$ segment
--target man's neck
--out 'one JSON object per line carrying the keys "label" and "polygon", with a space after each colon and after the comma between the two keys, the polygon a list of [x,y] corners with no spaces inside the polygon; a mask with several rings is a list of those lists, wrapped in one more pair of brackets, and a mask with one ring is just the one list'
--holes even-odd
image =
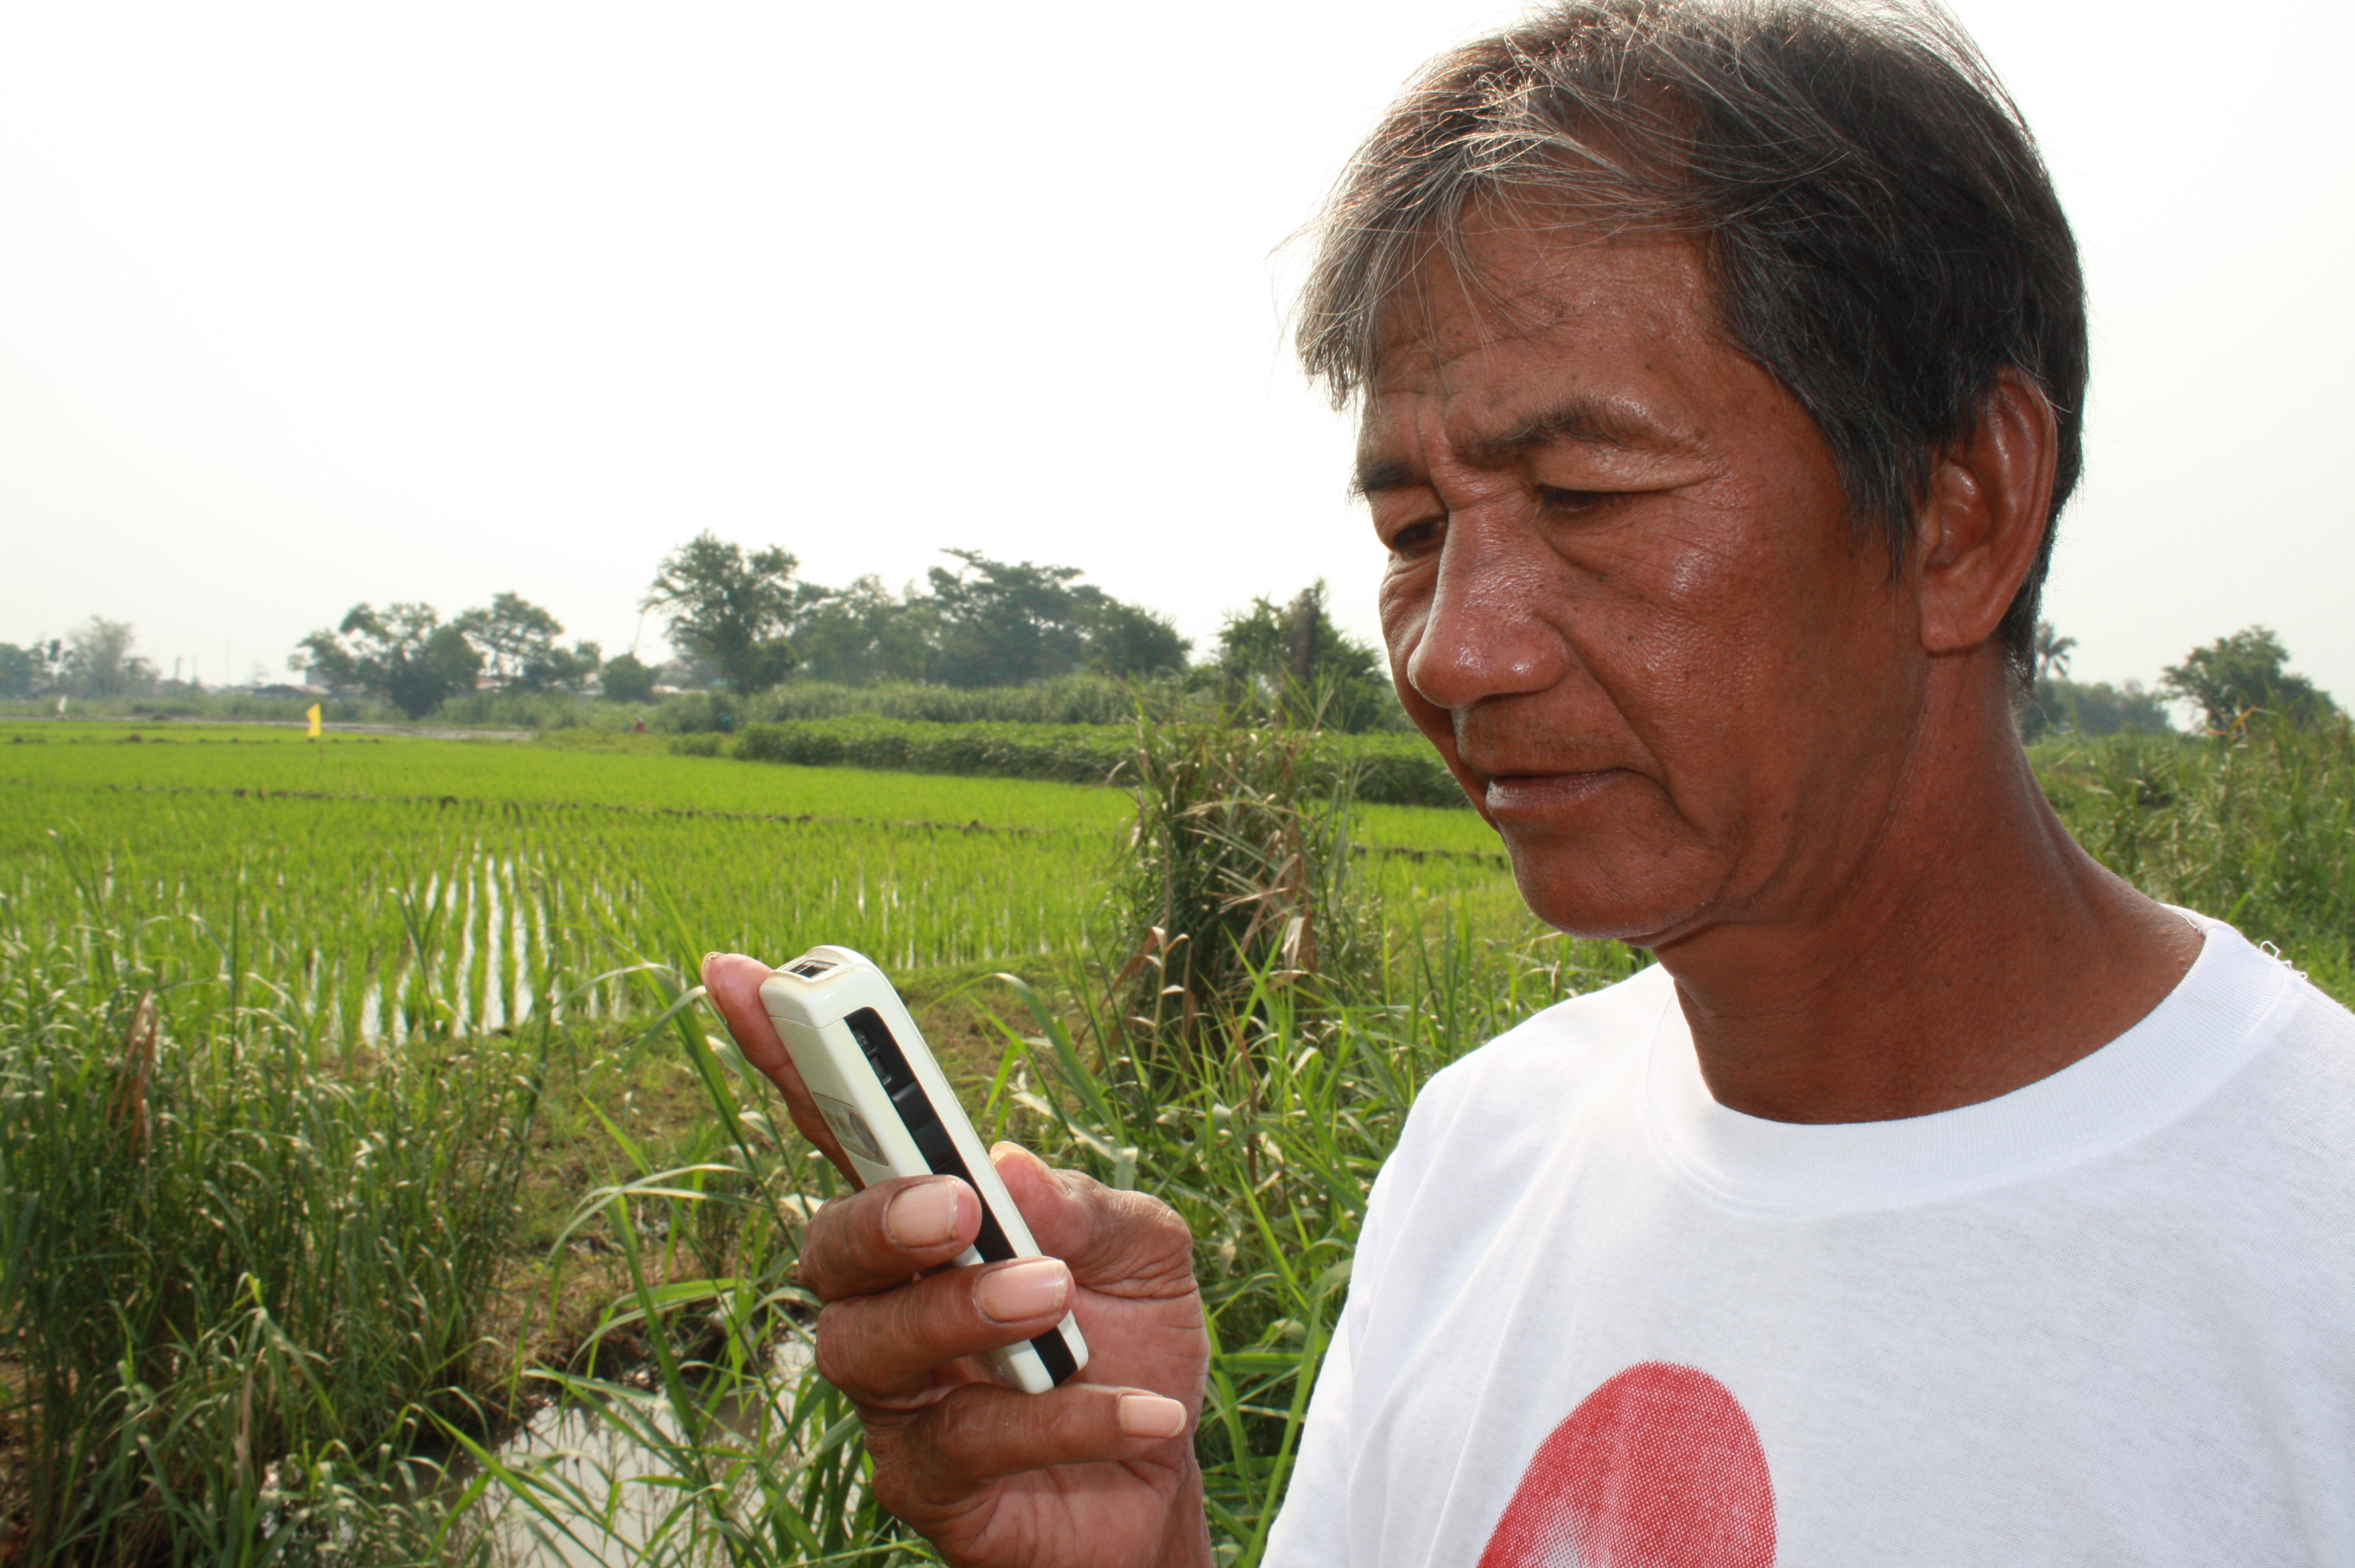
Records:
{"label": "man's neck", "polygon": [[2098,1049],[2151,1011],[2189,968],[2201,944],[2197,931],[2099,866],[2066,834],[1999,712],[1944,731],[1957,741],[1906,770],[1884,831],[1839,896],[1774,920],[1721,923],[1657,950],[1676,983],[1710,1091],[1721,1104],[1765,1119],[1808,1123],[1874,1121],[1922,1115],[1992,1098],[2046,1077]]}

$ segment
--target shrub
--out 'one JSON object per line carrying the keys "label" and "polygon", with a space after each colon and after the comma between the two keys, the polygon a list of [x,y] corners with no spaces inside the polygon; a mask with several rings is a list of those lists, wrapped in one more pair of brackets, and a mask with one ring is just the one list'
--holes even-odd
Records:
{"label": "shrub", "polygon": [[[1114,983],[1119,1029],[1155,1044],[1172,1042],[1192,1054],[1247,1039],[1249,1021],[1263,1013],[1272,989],[1296,993],[1295,1004],[1313,1017],[1327,1004],[1361,994],[1380,963],[1379,912],[1375,898],[1354,879],[1347,827],[1355,804],[1354,772],[1300,731],[1141,724],[1127,771],[1138,805],[1115,885],[1113,937],[1124,957]],[[1168,1073],[1175,1064],[1156,1058],[1149,1070]]]}
{"label": "shrub", "polygon": [[[1123,782],[1132,780],[1136,731],[1099,725],[944,724],[860,717],[748,726],[738,738],[731,753],[741,760],[962,775],[1028,778],[1076,783]],[[1371,804],[1463,806],[1465,795],[1421,736],[1377,733],[1352,736],[1254,728],[1232,732],[1251,737],[1243,744],[1296,749],[1298,765],[1316,791],[1327,791],[1346,773],[1357,797]],[[1170,735],[1214,735],[1230,731],[1221,724],[1180,724],[1156,727]]]}
{"label": "shrub", "polygon": [[11,1562],[293,1561],[337,1542],[361,1559],[401,1510],[388,1508],[389,1467],[433,1430],[433,1415],[469,1420],[490,1370],[473,1365],[496,1264],[506,1241],[536,1091],[495,1060],[453,1055],[369,1061],[329,1053],[280,997],[240,975],[238,933],[228,931],[219,976],[162,973],[142,962],[141,929],[0,930],[0,1308],[22,1384],[9,1424],[24,1448],[23,1533]]}

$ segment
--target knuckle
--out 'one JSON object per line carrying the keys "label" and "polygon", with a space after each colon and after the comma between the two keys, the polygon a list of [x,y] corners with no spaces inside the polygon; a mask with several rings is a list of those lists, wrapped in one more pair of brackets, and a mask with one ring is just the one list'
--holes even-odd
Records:
{"label": "knuckle", "polygon": [[814,1331],[813,1364],[819,1376],[837,1388],[854,1387],[858,1328],[855,1314],[848,1313],[838,1304],[829,1304],[820,1311]]}
{"label": "knuckle", "polygon": [[847,1293],[839,1287],[843,1256],[848,1243],[848,1218],[845,1211],[849,1200],[837,1196],[826,1201],[811,1217],[805,1232],[802,1252],[796,1272],[799,1282],[826,1300]]}
{"label": "knuckle", "polygon": [[1124,1193],[1118,1213],[1118,1232],[1123,1239],[1122,1254],[1140,1276],[1156,1280],[1192,1279],[1195,1236],[1183,1216],[1163,1200],[1141,1193]]}
{"label": "knuckle", "polygon": [[1146,1194],[1133,1194],[1137,1200],[1130,1221],[1174,1250],[1182,1249],[1190,1258],[1195,1238],[1189,1225],[1175,1208],[1159,1198]]}

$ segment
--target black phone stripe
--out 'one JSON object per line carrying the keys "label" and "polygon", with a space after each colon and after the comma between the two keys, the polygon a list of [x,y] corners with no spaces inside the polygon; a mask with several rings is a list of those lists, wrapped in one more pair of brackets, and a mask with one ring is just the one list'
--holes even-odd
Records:
{"label": "black phone stripe", "polygon": [[[910,1069],[904,1052],[879,1015],[873,1008],[859,1008],[844,1019],[890,1093],[896,1110],[933,1174],[955,1177],[978,1192],[978,1188],[938,1115]],[[1053,1382],[1059,1386],[1078,1372],[1077,1361],[1059,1328],[1033,1338],[1029,1342]],[[1003,1262],[1016,1255],[1000,1222],[985,1201],[975,1246],[984,1262]]]}
{"label": "black phone stripe", "polygon": [[1069,1345],[1059,1328],[1031,1339],[1030,1343],[1054,1384],[1060,1385],[1076,1374],[1079,1369]]}

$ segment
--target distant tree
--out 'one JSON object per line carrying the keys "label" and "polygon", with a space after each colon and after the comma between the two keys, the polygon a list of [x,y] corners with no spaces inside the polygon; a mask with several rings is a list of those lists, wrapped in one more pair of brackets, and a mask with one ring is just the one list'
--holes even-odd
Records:
{"label": "distant tree", "polygon": [[94,616],[69,634],[61,668],[62,683],[76,695],[91,697],[114,697],[144,690],[153,684],[156,673],[151,663],[132,654],[136,635],[132,624]]}
{"label": "distant tree", "polygon": [[1191,643],[1180,635],[1167,615],[1112,598],[1092,586],[1083,585],[1074,591],[1084,641],[1086,667],[1102,674],[1118,677],[1184,671]]}
{"label": "distant tree", "polygon": [[2039,679],[2021,718],[2022,738],[2032,741],[2049,735],[2073,733],[2094,737],[2126,731],[2164,733],[2172,730],[2162,698],[2132,679],[2117,687],[2105,682],[2083,684],[2050,676]]}
{"label": "distant tree", "polygon": [[581,688],[600,669],[602,650],[594,642],[578,642],[568,651],[555,642],[564,629],[552,613],[510,592],[496,595],[491,606],[465,611],[451,622],[483,656],[485,671],[495,684],[526,689]]}
{"label": "distant tree", "polygon": [[655,670],[640,661],[633,655],[625,653],[604,664],[599,673],[601,694],[609,700],[625,703],[644,703],[653,699]]}
{"label": "distant tree", "polygon": [[357,686],[392,703],[411,719],[422,717],[455,693],[473,688],[484,658],[456,624],[444,624],[431,605],[410,602],[391,603],[379,613],[366,603],[353,607],[335,632],[316,631],[303,640],[289,667],[314,671],[332,684]]}
{"label": "distant tree", "polygon": [[591,640],[580,640],[568,649],[551,646],[543,657],[527,665],[517,684],[525,689],[585,690],[591,679],[600,677],[603,662],[601,644]]}
{"label": "distant tree", "polygon": [[1081,581],[1080,568],[996,560],[977,550],[949,549],[958,567],[932,569],[926,588],[894,595],[871,575],[838,591],[806,582],[798,585],[791,636],[805,675],[856,684],[885,679],[933,680],[958,687],[1022,685],[1087,668],[1116,676],[1183,668],[1188,645],[1165,616],[1117,599],[1097,586]]}
{"label": "distant tree", "polygon": [[1082,575],[1080,568],[998,561],[972,549],[944,550],[964,564],[957,571],[931,568],[929,598],[937,622],[937,679],[956,687],[1023,685],[1078,669],[1086,657],[1087,640],[1071,582]]}
{"label": "distant tree", "polygon": [[2034,675],[2037,681],[2067,676],[2076,639],[2059,635],[2050,621],[2038,620],[2035,630]]}
{"label": "distant tree", "polygon": [[1216,667],[1225,679],[1231,699],[1251,699],[1296,721],[1316,720],[1339,728],[1362,729],[1379,722],[1396,709],[1380,656],[1371,646],[1348,636],[1333,623],[1327,606],[1327,586],[1320,580],[1283,604],[1259,596],[1246,609],[1228,614],[1220,630]]}
{"label": "distant tree", "polygon": [[895,596],[876,575],[868,574],[838,590],[805,581],[797,584],[790,639],[798,659],[798,673],[810,678],[860,686],[880,680],[920,681],[930,677],[939,618],[930,601],[913,592]]}
{"label": "distant tree", "polygon": [[2181,665],[2166,667],[2159,687],[2164,693],[2199,707],[2206,728],[2212,732],[2227,732],[2253,715],[2264,714],[2294,723],[2312,723],[2337,714],[2337,704],[2307,678],[2286,671],[2287,652],[2273,631],[2262,626],[2254,626],[2192,651]]}
{"label": "distant tree", "polygon": [[8,644],[0,644],[0,698],[27,698],[53,688],[63,655],[63,642],[54,639],[46,644],[36,643],[21,647]]}
{"label": "distant tree", "polygon": [[741,547],[706,531],[666,556],[643,606],[668,611],[670,640],[683,651],[716,665],[734,691],[747,696],[773,687],[794,669],[795,658],[786,635],[795,606],[792,579],[799,562],[789,552],[774,547],[747,554]]}

